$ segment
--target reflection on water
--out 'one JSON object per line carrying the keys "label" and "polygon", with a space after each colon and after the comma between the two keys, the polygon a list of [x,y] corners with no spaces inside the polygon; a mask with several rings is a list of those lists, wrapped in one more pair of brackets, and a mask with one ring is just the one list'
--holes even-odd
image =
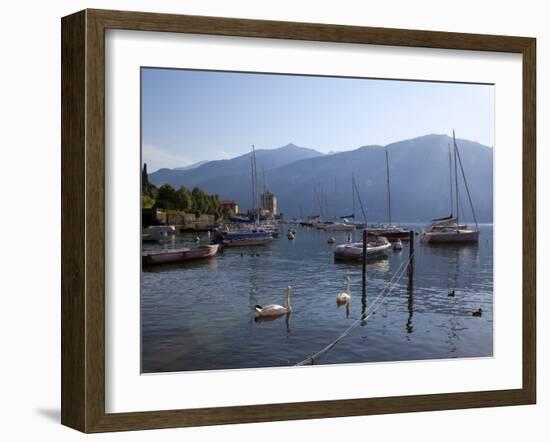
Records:
{"label": "reflection on water", "polygon": [[[384,255],[374,258],[369,258],[367,261],[369,271],[374,271],[378,273],[388,272],[390,269],[390,255]],[[362,262],[359,260],[334,260],[335,270],[340,270],[341,269],[345,271],[346,268],[352,267],[356,267],[361,271],[362,266]],[[401,251],[391,252],[398,255],[403,252]],[[408,254],[406,258],[408,258]]]}
{"label": "reflection on water", "polygon": [[[327,236],[336,236],[338,244],[346,241],[346,234],[329,234],[312,229],[298,228],[295,240],[290,242],[283,235],[265,247],[227,249],[220,255],[206,260],[145,269],[142,275],[142,372],[151,372],[223,369],[293,365],[319,351],[359,318],[387,285],[398,267],[408,259],[408,245],[400,252],[390,252],[387,258],[367,263],[367,295],[361,296],[361,265],[333,261],[334,246],[327,244]],[[406,274],[370,317],[317,362],[323,364],[491,356],[493,349],[493,292],[492,225],[483,225],[479,245],[454,246],[415,244],[416,258],[413,286],[408,286]],[[292,313],[271,320],[254,318],[254,304],[284,303],[285,288],[292,285]],[[197,245],[197,235],[178,235],[161,244],[145,244],[147,250]],[[352,278],[352,297],[349,305],[337,307],[335,295],[345,289],[345,276]],[[483,317],[473,317],[471,312],[482,307]],[[199,234],[200,244],[210,240],[206,234]],[[451,290],[455,291],[455,297],[448,296]]]}

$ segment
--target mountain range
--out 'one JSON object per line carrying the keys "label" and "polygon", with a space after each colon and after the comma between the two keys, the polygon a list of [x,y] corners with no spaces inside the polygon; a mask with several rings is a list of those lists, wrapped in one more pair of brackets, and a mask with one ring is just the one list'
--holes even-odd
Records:
{"label": "mountain range", "polygon": [[[279,210],[288,218],[323,213],[327,219],[349,214],[355,209],[356,219],[362,219],[359,201],[353,202],[352,181],[353,176],[369,222],[388,222],[386,150],[389,160],[392,221],[424,221],[449,215],[451,211],[450,192],[449,147],[453,139],[445,135],[431,134],[382,146],[376,145],[363,146],[353,150],[324,154],[312,149],[289,144],[280,148],[255,150],[259,191],[268,190],[277,195]],[[228,160],[209,161],[192,168],[161,169],[149,175],[149,181],[157,186],[168,183],[174,186],[199,187],[209,193],[217,193],[222,198],[238,201],[242,211],[252,207],[251,152]],[[457,139],[460,157],[478,220],[482,222],[493,222],[493,149],[473,141]],[[471,212],[459,165],[458,170],[461,213],[471,222]]]}

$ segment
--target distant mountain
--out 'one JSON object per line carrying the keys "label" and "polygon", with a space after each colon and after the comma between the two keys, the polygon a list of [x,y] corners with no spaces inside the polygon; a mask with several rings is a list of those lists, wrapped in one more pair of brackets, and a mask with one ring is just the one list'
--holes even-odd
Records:
{"label": "distant mountain", "polygon": [[[176,187],[183,185],[189,187],[197,186],[206,188],[210,187],[208,184],[221,178],[231,179],[249,177],[247,181],[250,185],[251,157],[251,152],[232,159],[210,161],[189,170],[167,169],[161,169],[149,175],[149,181],[157,186],[168,182]],[[274,149],[256,149],[256,159],[258,178],[261,179],[264,172],[301,160],[322,156],[323,154],[312,149],[297,146],[293,144]]]}
{"label": "distant mountain", "polygon": [[194,163],[193,163],[187,166],[179,167],[173,169],[175,170],[189,170],[194,169],[208,162],[207,160],[203,160],[205,161],[201,161]]}
{"label": "distant mountain", "polygon": [[[351,213],[353,209],[351,178],[354,174],[361,199],[366,209],[368,222],[388,221],[385,149],[389,154],[392,212],[392,221],[422,221],[450,215],[449,143],[453,140],[445,135],[432,134],[383,146],[364,146],[354,150],[323,155],[313,150],[290,145],[278,149],[257,151],[257,158],[260,190],[264,187],[261,169],[265,170],[265,187],[277,195],[279,208],[287,218],[299,216],[301,210],[304,216],[322,212],[328,217],[342,216]],[[150,181],[158,185],[168,182],[177,187],[184,185],[188,187],[199,186],[209,193],[218,193],[221,197],[236,200],[243,209],[251,207],[250,153],[230,160],[212,161],[189,171],[178,171],[163,169],[150,175]],[[493,149],[472,141],[456,139],[478,220],[491,223],[493,215]],[[459,188],[461,211],[471,220],[468,198],[463,184],[459,181]],[[362,218],[360,207],[356,200],[355,213],[358,219]]]}

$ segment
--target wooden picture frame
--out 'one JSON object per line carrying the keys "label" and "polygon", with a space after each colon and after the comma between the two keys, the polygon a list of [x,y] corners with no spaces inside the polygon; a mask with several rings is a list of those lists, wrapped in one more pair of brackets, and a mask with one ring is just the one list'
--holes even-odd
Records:
{"label": "wooden picture frame", "polygon": [[[85,10],[62,18],[62,369],[62,424],[86,432],[97,432],[333,417],[528,404],[536,402],[536,72],[536,41],[532,38],[302,23],[99,10]],[[520,389],[291,403],[109,414],[105,412],[105,90],[105,33],[107,29],[153,31],[297,40],[516,53],[522,55],[523,75],[523,279],[523,352],[522,356],[523,382]]]}

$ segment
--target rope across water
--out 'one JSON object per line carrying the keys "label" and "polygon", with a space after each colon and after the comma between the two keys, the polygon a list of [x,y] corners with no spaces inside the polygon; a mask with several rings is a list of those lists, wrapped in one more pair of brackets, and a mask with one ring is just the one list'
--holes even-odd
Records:
{"label": "rope across water", "polygon": [[378,304],[392,292],[403,275],[414,256],[414,252],[407,261],[403,262],[394,274],[386,286],[375,299],[361,316],[355,321],[340,335],[334,340],[326,346],[311,356],[294,365],[296,366],[313,365],[315,361],[324,355],[346,336],[350,334],[352,330],[372,315],[378,307]]}

